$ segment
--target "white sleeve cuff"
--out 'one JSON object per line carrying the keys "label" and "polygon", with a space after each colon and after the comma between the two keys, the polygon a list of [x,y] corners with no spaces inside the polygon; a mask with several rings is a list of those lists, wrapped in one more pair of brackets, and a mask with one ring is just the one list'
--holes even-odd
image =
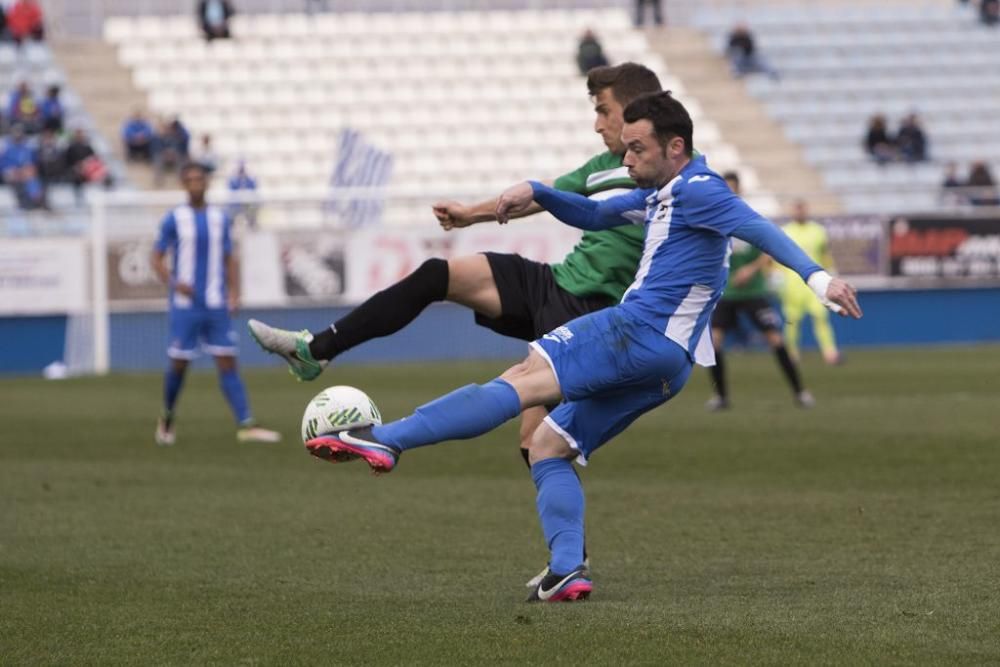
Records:
{"label": "white sleeve cuff", "polygon": [[815,272],[808,277],[807,284],[818,297],[824,306],[837,313],[841,312],[842,308],[827,298],[827,291],[833,278],[829,273],[824,270],[820,270]]}

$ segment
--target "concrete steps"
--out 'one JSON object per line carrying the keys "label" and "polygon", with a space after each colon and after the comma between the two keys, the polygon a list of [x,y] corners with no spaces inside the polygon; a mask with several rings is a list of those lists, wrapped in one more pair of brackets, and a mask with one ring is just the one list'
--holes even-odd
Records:
{"label": "concrete steps", "polygon": [[155,189],[151,166],[126,163],[120,139],[122,125],[135,108],[148,109],[147,97],[134,86],[130,72],[119,63],[114,47],[99,40],[85,39],[60,39],[51,45],[54,57],[64,72],[74,91],[78,94],[100,133],[107,138],[115,155],[125,164],[127,177],[134,186],[143,189]]}

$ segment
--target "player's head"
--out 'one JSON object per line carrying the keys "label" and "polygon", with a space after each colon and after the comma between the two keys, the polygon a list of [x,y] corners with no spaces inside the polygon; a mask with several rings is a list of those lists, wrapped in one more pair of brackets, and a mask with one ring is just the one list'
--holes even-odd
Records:
{"label": "player's head", "polygon": [[723,178],[733,193],[739,195],[741,192],[741,188],[740,179],[738,173],[734,171],[728,171],[723,174]]}
{"label": "player's head", "polygon": [[594,130],[600,134],[609,151],[616,154],[624,154],[625,148],[621,138],[624,108],[640,95],[662,91],[660,83],[656,74],[644,66],[636,63],[628,62],[613,66],[603,66],[590,69],[587,73],[587,82],[588,92],[594,103],[595,115]]}
{"label": "player's head", "polygon": [[692,156],[693,123],[686,109],[668,91],[643,95],[637,98],[625,108],[622,138],[626,151],[623,163],[629,170],[629,175],[641,187],[661,187],[674,178]]}
{"label": "player's head", "polygon": [[188,196],[191,203],[197,205],[203,204],[208,185],[208,171],[205,166],[197,162],[188,162],[181,167],[180,176],[181,183]]}
{"label": "player's head", "polygon": [[809,214],[807,205],[805,201],[801,199],[798,199],[793,202],[792,209],[792,217],[793,221],[804,222],[807,220]]}

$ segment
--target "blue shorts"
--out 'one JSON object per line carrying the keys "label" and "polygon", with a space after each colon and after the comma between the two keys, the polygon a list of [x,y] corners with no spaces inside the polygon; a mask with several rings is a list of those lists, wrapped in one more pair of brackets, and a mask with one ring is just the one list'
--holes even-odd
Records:
{"label": "blue shorts", "polygon": [[611,307],[575,319],[531,343],[531,347],[541,354],[553,369],[565,400],[546,417],[545,421],[579,453],[578,461],[583,465],[591,453],[622,431],[641,415],[665,402],[680,392],[692,371],[692,363],[686,351],[659,331],[618,307]]}
{"label": "blue shorts", "polygon": [[192,359],[198,356],[200,349],[213,356],[237,356],[237,335],[233,328],[227,311],[223,309],[172,309],[169,313],[169,340],[167,354],[172,359]]}

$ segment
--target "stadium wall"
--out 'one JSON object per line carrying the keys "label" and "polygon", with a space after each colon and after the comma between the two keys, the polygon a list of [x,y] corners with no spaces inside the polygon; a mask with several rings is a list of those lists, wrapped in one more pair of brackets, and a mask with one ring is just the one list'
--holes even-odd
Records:
{"label": "stadium wall", "polygon": [[[907,290],[867,290],[860,295],[866,317],[857,323],[834,317],[834,327],[839,341],[844,347],[892,345],[952,344],[1000,341],[1000,287],[982,288]],[[344,355],[341,361],[353,363],[383,363],[453,359],[517,359],[526,352],[525,342],[504,338],[475,325],[471,313],[457,306],[445,304],[432,306],[408,328],[393,337],[375,340]],[[34,374],[63,356],[67,318],[59,316],[0,318],[0,370],[5,374]],[[111,367],[113,371],[159,370],[165,364],[166,314],[146,313],[113,313],[111,320]],[[346,308],[249,309],[237,318],[242,363],[247,366],[276,365],[276,360],[265,355],[244,333],[246,319],[256,317],[281,327],[319,329],[347,313],[348,307]],[[815,345],[809,326],[802,337],[805,346]]]}

